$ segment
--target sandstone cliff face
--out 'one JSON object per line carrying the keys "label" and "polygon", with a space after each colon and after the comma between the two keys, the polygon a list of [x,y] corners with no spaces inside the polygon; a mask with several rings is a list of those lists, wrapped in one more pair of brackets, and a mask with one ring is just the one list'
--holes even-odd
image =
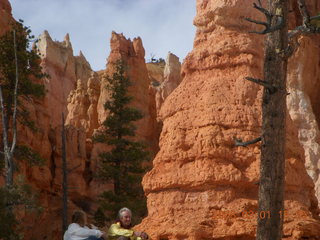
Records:
{"label": "sandstone cliff face", "polygon": [[90,65],[87,62],[82,54],[77,59],[73,55],[73,50],[68,33],[63,42],[57,42],[52,40],[48,32],[46,30],[39,38],[38,46],[40,55],[43,60],[42,64],[44,71],[50,75],[49,84],[46,85],[48,91],[47,98],[49,102],[47,104],[53,127],[57,124],[61,124],[61,114],[62,112],[66,113],[67,107],[67,99],[70,92],[75,89],[77,80],[79,80],[83,83],[89,78],[91,71]]}
{"label": "sandstone cliff face", "polygon": [[[34,228],[26,233],[26,239],[41,239],[45,238],[50,239],[61,237],[62,171],[62,156],[61,152],[62,142],[61,138],[62,124],[62,113],[73,125],[69,124],[66,128],[67,144],[67,161],[68,169],[72,169],[68,175],[69,195],[69,202],[70,212],[77,207],[83,208],[90,212],[92,200],[89,196],[88,190],[91,176],[90,171],[90,165],[87,160],[86,143],[86,127],[89,125],[82,125],[77,122],[69,120],[71,118],[67,114],[68,95],[75,89],[75,91],[82,91],[81,86],[85,85],[88,93],[92,87],[87,87],[87,83],[91,75],[93,75],[89,64],[81,53],[78,57],[73,56],[73,50],[68,34],[62,42],[53,41],[46,30],[39,38],[38,49],[42,60],[41,64],[44,72],[48,73],[51,76],[43,81],[47,92],[45,98],[29,104],[31,117],[35,121],[40,130],[39,133],[33,133],[24,126],[19,134],[19,137],[23,143],[30,145],[33,149],[40,153],[46,160],[45,166],[39,167],[26,167],[25,171],[29,182],[40,192],[40,203],[45,209],[40,218],[29,219],[35,226],[40,222],[46,223],[44,228]],[[68,109],[71,115],[77,115],[75,109]],[[78,88],[75,87],[78,81]]]}
{"label": "sandstone cliff face", "polygon": [[[245,80],[245,76],[261,77],[263,54],[263,38],[246,33],[254,27],[242,20],[244,16],[259,19],[251,7],[251,3],[238,0],[224,1],[197,0],[197,15],[194,21],[197,31],[193,50],[187,57],[182,68],[183,81],[165,101],[160,111],[160,116],[164,122],[160,138],[160,150],[153,162],[153,169],[144,176],[143,185],[148,198],[148,216],[138,228],[148,231],[154,239],[244,239],[255,239],[256,215],[242,215],[250,211],[257,211],[257,202],[260,152],[258,143],[245,149],[234,147],[234,137],[241,138],[246,141],[261,135],[261,88]],[[284,224],[284,239],[297,239],[320,236],[319,222],[312,218],[319,212],[314,194],[314,186],[304,167],[304,151],[299,142],[301,137],[296,120],[288,118],[285,209],[288,209]],[[296,69],[298,65],[309,65],[300,58],[289,69]],[[220,215],[229,212],[232,216]],[[306,74],[299,77],[305,78]]]}
{"label": "sandstone cliff face", "polygon": [[76,127],[85,129],[87,137],[89,139],[92,135],[95,128],[96,130],[99,126],[98,119],[97,105],[100,94],[100,80],[97,73],[92,72],[91,76],[87,79],[87,82],[84,82],[80,79],[78,79],[76,89],[71,91],[68,98],[68,116],[66,122],[67,125],[72,125]]}

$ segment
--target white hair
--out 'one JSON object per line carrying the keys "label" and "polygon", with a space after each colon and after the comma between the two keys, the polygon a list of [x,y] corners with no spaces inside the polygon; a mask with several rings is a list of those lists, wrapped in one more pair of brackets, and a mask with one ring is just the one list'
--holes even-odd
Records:
{"label": "white hair", "polygon": [[120,219],[122,216],[124,212],[129,212],[129,213],[132,217],[132,213],[130,209],[126,207],[124,207],[120,209],[118,213],[118,218]]}

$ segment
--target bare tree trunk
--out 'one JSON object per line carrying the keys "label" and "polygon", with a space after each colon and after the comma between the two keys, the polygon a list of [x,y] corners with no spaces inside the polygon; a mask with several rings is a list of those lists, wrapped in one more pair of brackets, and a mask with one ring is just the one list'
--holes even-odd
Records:
{"label": "bare tree trunk", "polygon": [[1,85],[0,87],[0,103],[1,111],[3,134],[3,150],[2,154],[4,154],[5,165],[5,169],[6,179],[5,177],[6,182],[6,186],[9,187],[13,186],[13,157],[11,153],[8,141],[8,127],[7,114],[5,110],[3,97]]}
{"label": "bare tree trunk", "polygon": [[17,126],[16,122],[17,106],[17,94],[19,78],[18,71],[17,47],[16,42],[16,33],[14,29],[13,34],[13,43],[14,47],[15,65],[16,79],[15,84],[13,100],[14,103],[13,108],[13,116],[12,121],[13,119],[12,130],[12,143],[10,147],[9,140],[9,121],[10,117],[8,115],[8,109],[5,108],[4,100],[3,95],[2,88],[0,85],[0,106],[2,122],[3,134],[3,150],[2,154],[4,154],[5,165],[6,177],[6,187],[13,187],[14,168],[13,155],[15,148],[17,140]]}
{"label": "bare tree trunk", "polygon": [[62,223],[62,228],[63,232],[65,232],[68,226],[68,181],[67,176],[68,172],[66,158],[66,140],[64,120],[64,114],[62,113],[62,156],[62,160],[63,180],[63,205]]}
{"label": "bare tree trunk", "polygon": [[[283,23],[282,27],[278,30],[268,33],[266,40],[264,68],[264,78],[265,82],[275,87],[275,91],[270,91],[270,88],[264,88],[262,108],[263,128],[261,155],[259,199],[258,223],[256,240],[280,240],[282,236],[284,202],[285,154],[285,141],[286,97],[286,86],[287,58],[281,54],[286,48],[288,43],[287,34],[287,24],[288,0],[268,0],[268,11],[274,16],[278,16],[272,18],[272,25],[277,25],[282,18]],[[266,217],[264,218],[259,215],[264,211],[270,213],[270,218]]]}

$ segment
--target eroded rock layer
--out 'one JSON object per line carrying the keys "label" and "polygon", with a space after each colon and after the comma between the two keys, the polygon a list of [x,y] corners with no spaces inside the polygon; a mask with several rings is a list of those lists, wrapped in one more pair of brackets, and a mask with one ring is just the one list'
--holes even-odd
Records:
{"label": "eroded rock layer", "polygon": [[[156,239],[195,239],[241,239],[246,240],[255,239],[256,219],[258,189],[260,149],[258,144],[244,148],[234,147],[234,138],[242,138],[245,142],[261,135],[261,102],[262,92],[260,87],[243,79],[247,76],[261,78],[263,58],[263,38],[247,33],[254,27],[243,20],[243,16],[259,19],[251,7],[252,3],[238,0],[224,1],[197,0],[197,15],[194,22],[197,28],[193,51],[187,56],[182,68],[183,81],[165,101],[160,111],[160,116],[164,122],[160,138],[160,150],[153,162],[153,169],[144,176],[143,185],[148,198],[148,215],[139,227],[147,231]],[[288,116],[287,146],[286,151],[286,190],[284,232],[284,239],[300,239],[304,237],[320,237],[319,223],[314,217],[318,215],[319,211],[314,193],[314,185],[304,166],[304,151],[299,142],[297,126]],[[306,64],[300,58],[290,69]]]}

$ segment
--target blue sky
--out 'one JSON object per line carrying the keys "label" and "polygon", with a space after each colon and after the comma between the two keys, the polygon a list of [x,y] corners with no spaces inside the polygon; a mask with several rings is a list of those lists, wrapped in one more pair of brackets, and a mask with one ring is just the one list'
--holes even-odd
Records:
{"label": "blue sky", "polygon": [[31,27],[33,34],[37,36],[47,29],[54,40],[62,41],[66,33],[69,32],[75,55],[78,55],[80,50],[82,51],[94,70],[100,70],[105,68],[106,59],[110,51],[109,41],[113,30],[119,33],[123,33],[127,38],[141,37],[146,51],[145,59],[150,60],[151,53],[157,58],[162,57],[164,59],[169,51],[177,55],[181,62],[192,49],[195,32],[195,28],[193,25],[193,19],[196,13],[196,0],[9,0],[12,6],[13,14],[16,19],[23,19],[26,25]]}

